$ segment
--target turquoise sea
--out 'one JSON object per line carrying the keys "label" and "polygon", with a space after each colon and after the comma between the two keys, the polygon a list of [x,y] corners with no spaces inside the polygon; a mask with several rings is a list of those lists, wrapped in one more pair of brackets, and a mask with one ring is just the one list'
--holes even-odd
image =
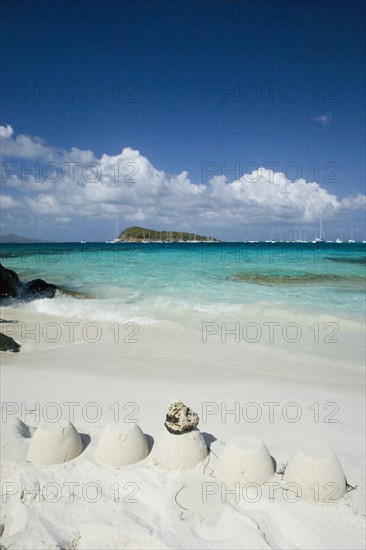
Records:
{"label": "turquoise sea", "polygon": [[366,245],[362,243],[324,244],[302,243],[237,243],[88,243],[0,244],[0,261],[5,267],[15,270],[24,281],[39,277],[62,287],[88,293],[90,298],[83,300],[61,295],[51,300],[46,299],[16,306],[32,308],[36,311],[57,315],[81,317],[114,322],[136,321],[142,324],[174,323],[191,325],[196,319],[235,315],[244,312],[271,309],[330,315],[363,321],[365,312],[365,277]]}

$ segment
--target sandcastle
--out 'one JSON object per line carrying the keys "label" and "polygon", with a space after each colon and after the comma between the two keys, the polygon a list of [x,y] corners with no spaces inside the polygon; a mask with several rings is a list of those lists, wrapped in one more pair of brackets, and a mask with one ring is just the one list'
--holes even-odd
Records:
{"label": "sandcastle", "polygon": [[243,486],[249,483],[253,483],[261,485],[270,479],[274,473],[274,468],[272,459],[265,444],[259,438],[249,435],[241,435],[233,437],[224,448],[218,459],[216,471],[217,475],[226,483],[231,487],[237,483]]}
{"label": "sandcastle", "polygon": [[209,452],[205,441],[201,433],[197,428],[199,421],[198,415],[180,401],[173,401],[169,406],[166,417],[165,425],[166,429],[161,434],[156,446],[154,454],[154,463],[165,469],[170,470],[176,469],[183,470],[193,468],[200,462],[206,458]]}
{"label": "sandcastle", "polygon": [[77,457],[83,451],[83,444],[80,436],[73,424],[67,421],[60,421],[59,423],[53,424],[42,424],[35,432],[30,442],[30,446],[28,451],[27,460],[34,463],[42,465],[48,465],[57,464],[69,461]]}
{"label": "sandcastle", "polygon": [[100,437],[96,451],[95,458],[98,463],[121,468],[140,461],[144,459],[148,453],[148,446],[146,438],[137,423],[127,425],[119,424],[108,424],[103,431]]}
{"label": "sandcastle", "polygon": [[324,446],[318,445],[309,447],[302,447],[293,455],[287,464],[283,480],[286,485],[291,483],[291,488],[297,495],[314,502],[325,502],[329,503],[336,502],[346,493],[346,479],[341,465],[337,457],[332,450]]}
{"label": "sandcastle", "polygon": [[[347,482],[340,462],[331,449],[320,445],[313,445],[309,447],[301,447],[291,458],[286,466],[282,481],[284,490],[294,492],[299,497],[315,502],[333,503],[343,497],[347,489]],[[163,430],[152,453],[153,463],[167,470],[184,470],[194,468],[208,456],[209,450],[202,434],[198,428],[199,416],[181,401],[175,400],[169,405]],[[237,435],[226,444],[218,458],[215,467],[215,475],[230,487],[238,484],[243,487],[248,484],[264,485],[274,474],[274,461],[264,443],[259,439],[251,435]],[[82,438],[73,424],[66,420],[50,424],[43,424],[35,430],[28,449],[27,460],[35,464],[47,466],[67,462],[79,456],[83,450]],[[144,459],[149,453],[146,437],[137,423],[127,424],[114,423],[106,425],[99,438],[94,457],[99,464],[120,468],[134,464]]]}

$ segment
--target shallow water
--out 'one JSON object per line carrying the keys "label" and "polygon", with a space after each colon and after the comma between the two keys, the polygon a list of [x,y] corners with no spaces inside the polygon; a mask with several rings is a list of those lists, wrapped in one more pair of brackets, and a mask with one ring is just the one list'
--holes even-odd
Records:
{"label": "shallow water", "polygon": [[293,311],[299,313],[337,315],[362,321],[365,309],[365,267],[366,245],[361,243],[350,244],[260,243],[121,243],[117,244],[95,243],[48,243],[44,244],[1,244],[0,249],[0,260],[5,267],[15,270],[24,281],[39,277],[59,286],[92,294],[91,300],[79,300],[66,296],[59,296],[52,300],[41,300],[21,306],[56,315],[83,317],[103,320],[124,322],[133,319],[143,323],[175,322],[181,324],[191,323],[192,319],[198,317],[228,316],[250,310],[259,312],[269,308]]}

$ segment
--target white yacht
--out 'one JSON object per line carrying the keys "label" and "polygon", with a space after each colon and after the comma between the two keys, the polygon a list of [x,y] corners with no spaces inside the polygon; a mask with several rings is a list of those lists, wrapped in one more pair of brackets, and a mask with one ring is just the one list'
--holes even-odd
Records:
{"label": "white yacht", "polygon": [[118,237],[119,237],[119,233],[117,217],[115,221],[115,226],[116,238],[113,238],[115,239],[104,241],[108,244],[113,244],[121,242]]}
{"label": "white yacht", "polygon": [[315,244],[325,243],[325,239],[324,239],[322,223],[322,218],[320,217],[319,235],[319,236],[316,237],[312,242]]}

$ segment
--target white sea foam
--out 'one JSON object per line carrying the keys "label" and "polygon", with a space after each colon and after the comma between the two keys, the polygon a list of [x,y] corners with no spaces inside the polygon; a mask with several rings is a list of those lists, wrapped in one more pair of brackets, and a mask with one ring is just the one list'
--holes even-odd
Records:
{"label": "white sea foam", "polygon": [[[314,317],[312,310],[299,310],[295,307],[285,307],[279,302],[258,301],[253,304],[215,302],[211,303],[195,301],[194,296],[190,299],[183,299],[172,296],[159,296],[147,295],[139,296],[139,290],[131,294],[131,289],[121,288],[117,294],[114,292],[101,298],[81,299],[59,293],[52,299],[45,298],[19,304],[16,308],[30,314],[35,313],[61,317],[113,323],[136,323],[140,325],[185,326],[189,327],[198,326],[202,321],[223,322],[233,323],[238,322],[243,324],[248,322],[259,323],[277,322],[283,325],[287,323],[298,323],[303,327],[309,327],[313,325]],[[338,315],[317,315],[316,319],[322,323],[337,323],[344,330],[359,330],[363,327],[357,319],[345,318],[340,311]]]}
{"label": "white sea foam", "polygon": [[83,300],[64,295],[49,299],[39,299],[21,306],[27,311],[62,317],[70,317],[78,319],[88,319],[98,321],[126,323],[129,322],[134,322],[140,325],[150,325],[159,323],[161,320],[147,314],[143,311],[142,307],[138,307],[128,304],[109,302],[105,300],[94,300],[96,299]]}

